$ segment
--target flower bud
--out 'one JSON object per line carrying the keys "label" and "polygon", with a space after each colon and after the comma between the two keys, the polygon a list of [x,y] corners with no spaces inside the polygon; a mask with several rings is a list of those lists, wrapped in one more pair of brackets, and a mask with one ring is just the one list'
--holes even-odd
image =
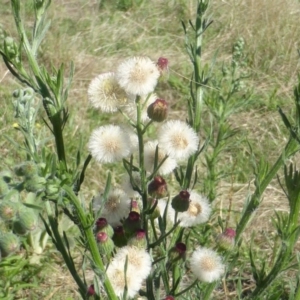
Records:
{"label": "flower bud", "polygon": [[138,229],[135,233],[133,237],[128,241],[128,245],[133,246],[134,246],[141,249],[145,249],[147,245],[146,237],[146,233],[145,230],[141,229]]}
{"label": "flower bud", "polygon": [[234,247],[236,232],[235,230],[231,228],[227,228],[224,232],[217,237],[217,241],[218,247],[222,250],[229,250],[233,248]]}
{"label": "flower bud", "polygon": [[171,204],[173,208],[176,212],[183,212],[188,210],[190,203],[190,195],[188,191],[184,190],[178,194],[178,195],[173,198]]}
{"label": "flower bud", "polygon": [[169,257],[170,263],[176,262],[177,261],[181,259],[183,259],[184,261],[186,254],[186,245],[184,243],[180,242],[178,242],[177,244],[170,249],[169,253]]}
{"label": "flower bud", "polygon": [[98,249],[101,255],[109,256],[112,252],[114,248],[114,244],[111,238],[104,232],[98,232],[96,236],[97,241]]}
{"label": "flower bud", "polygon": [[33,231],[37,226],[37,215],[34,211],[33,209],[27,208],[23,208],[25,209],[21,209],[18,213],[18,220],[20,225],[24,230],[29,231]]}
{"label": "flower bud", "polygon": [[5,44],[8,46],[13,46],[14,44],[15,43],[13,38],[9,36],[8,35],[5,39]]}
{"label": "flower bud", "polygon": [[36,164],[32,161],[27,161],[25,162],[20,164],[15,167],[14,170],[15,174],[18,176],[32,177],[32,176],[37,175],[38,171],[38,168]]}
{"label": "flower bud", "polygon": [[124,228],[121,226],[116,226],[118,227],[114,228],[114,234],[112,239],[113,239],[115,246],[120,247],[126,246],[127,244],[127,240],[125,234]]}
{"label": "flower bud", "polygon": [[[153,220],[157,218],[161,215],[160,212],[159,208],[157,204],[158,199],[149,198],[151,199],[148,199],[149,204],[150,208],[150,210],[153,210],[153,212],[151,213],[150,218],[151,219]],[[153,207],[155,204],[156,206],[154,210],[153,209]]]}
{"label": "flower bud", "polygon": [[35,7],[37,10],[42,8],[45,2],[44,0],[35,0],[34,3],[35,3]]}
{"label": "flower bud", "polygon": [[1,44],[7,35],[7,34],[3,28],[2,24],[0,22],[0,44]]}
{"label": "flower bud", "polygon": [[91,296],[95,295],[95,291],[93,283],[92,285],[90,285],[87,291],[87,295],[90,296]]}
{"label": "flower bud", "polygon": [[13,91],[12,95],[14,98],[18,98],[22,92],[22,90],[21,89],[17,89]]}
{"label": "flower bud", "polygon": [[156,99],[155,102],[154,102],[148,106],[147,111],[148,117],[152,120],[156,122],[160,122],[164,121],[167,117],[168,110],[168,106],[166,101],[162,99]]}
{"label": "flower bud", "polygon": [[14,202],[8,200],[4,200],[0,202],[0,217],[5,221],[13,219],[16,215],[18,211],[18,204]]}
{"label": "flower bud", "polygon": [[0,236],[0,247],[1,257],[5,257],[17,251],[19,247],[19,239],[15,234],[11,233],[5,233],[1,235]]}
{"label": "flower bud", "polygon": [[140,214],[134,211],[131,211],[128,216],[127,218],[124,222],[124,229],[126,233],[131,234],[135,233],[136,230],[141,228],[141,223]]}
{"label": "flower bud", "polygon": [[175,300],[175,297],[173,296],[169,295],[165,297],[164,300]]}
{"label": "flower bud", "polygon": [[28,232],[22,225],[18,219],[14,221],[13,224],[13,232],[18,235],[22,236],[27,234]]}
{"label": "flower bud", "polygon": [[157,62],[157,66],[160,71],[160,72],[167,71],[168,69],[168,59],[163,57],[160,57]]}
{"label": "flower bud", "polygon": [[28,192],[32,192],[37,193],[43,191],[45,188],[46,183],[47,183],[46,179],[37,175],[36,175],[27,179],[25,183],[25,188]]}
{"label": "flower bud", "polygon": [[18,47],[13,38],[9,36],[8,36],[4,38],[4,48],[7,56],[11,59],[16,58],[16,57],[18,54]]}
{"label": "flower bud", "polygon": [[0,199],[6,195],[9,191],[9,187],[7,183],[1,178],[0,179]]}
{"label": "flower bud", "polygon": [[11,172],[9,171],[2,171],[0,174],[0,180],[1,178],[4,182],[9,183],[11,181],[12,177],[13,177]]}
{"label": "flower bud", "polygon": [[136,211],[134,212],[140,213],[140,209],[137,201],[136,200],[132,200],[131,203],[131,211]]}
{"label": "flower bud", "polygon": [[46,196],[52,198],[57,198],[59,195],[60,191],[60,187],[58,182],[51,181],[47,181],[46,183],[45,190]]}
{"label": "flower bud", "polygon": [[23,95],[22,100],[25,104],[26,103],[33,100],[34,98],[35,93],[33,89],[29,87],[30,88],[25,88],[23,91]]}
{"label": "flower bud", "polygon": [[166,182],[163,177],[159,176],[157,176],[149,183],[148,187],[148,191],[149,195],[157,199],[165,197],[167,194],[167,186]]}
{"label": "flower bud", "polygon": [[100,218],[96,221],[95,226],[95,233],[102,232],[106,233],[111,239],[112,235],[113,237],[114,231],[111,225],[110,226],[105,218]]}

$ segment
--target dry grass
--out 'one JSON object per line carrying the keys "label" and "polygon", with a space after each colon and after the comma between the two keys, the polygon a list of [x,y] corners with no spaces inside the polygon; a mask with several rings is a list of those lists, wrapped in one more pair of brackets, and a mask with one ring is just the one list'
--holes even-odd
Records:
{"label": "dry grass", "polygon": [[260,1],[250,0],[234,0],[230,1],[213,1],[212,12],[213,10],[219,29],[216,39],[222,49],[230,47],[229,41],[241,36],[245,39],[247,45],[246,47],[249,54],[249,64],[255,75],[256,84],[255,88],[265,91],[267,95],[273,87],[277,85],[282,95],[286,97],[290,97],[290,91],[295,81],[299,66],[299,56],[296,51],[300,48],[299,29],[298,22],[300,14],[300,10],[299,1],[295,0],[288,1],[284,0],[277,0],[273,1],[265,0]]}
{"label": "dry grass", "polygon": [[[97,113],[89,111],[86,91],[90,80],[97,74],[114,69],[122,58],[132,55],[147,55],[155,60],[160,56],[169,57],[171,74],[181,74],[182,78],[189,78],[191,70],[184,47],[184,39],[179,19],[187,20],[194,17],[194,1],[169,1],[159,0],[145,1],[139,10],[116,11],[111,8],[98,10],[98,1],[68,0],[53,1],[50,15],[52,26],[42,46],[41,60],[49,67],[51,63],[56,66],[63,62],[67,65],[72,59],[75,63],[76,71],[69,102],[71,116],[68,133],[75,142],[81,135],[85,146],[90,131],[100,122]],[[234,126],[243,129],[255,146],[255,151],[260,155],[267,155],[270,161],[274,161],[285,143],[278,113],[267,109],[275,106],[281,98],[280,104],[285,105],[288,112],[292,101],[292,89],[299,71],[299,58],[296,50],[300,47],[300,29],[299,24],[300,6],[297,0],[225,0],[212,2],[211,10],[214,22],[209,30],[204,49],[204,57],[207,62],[218,49],[220,60],[230,60],[231,45],[239,36],[246,40],[246,51],[248,55],[248,68],[252,71],[251,84],[261,108],[241,113],[234,118]],[[287,211],[287,200],[275,181],[265,192],[263,203],[256,213],[255,220],[245,233],[245,242],[249,242],[251,232],[255,230],[257,245],[264,245],[264,233],[272,234],[273,230],[270,220],[275,208],[280,211]],[[221,183],[216,204],[225,209],[232,202],[233,210],[230,221],[234,227],[248,192],[248,184],[225,181]],[[0,110],[1,134],[13,135],[9,92],[19,85],[6,70],[5,65],[0,62]],[[62,295],[62,289],[68,286],[69,291],[76,289],[72,280],[61,268],[52,271],[57,282],[48,281],[53,289],[45,299],[55,299],[55,293]],[[101,171],[93,163],[87,174],[91,182],[82,190],[89,198],[93,190],[100,188],[106,171]],[[161,94],[177,109],[173,114],[179,116],[183,95],[178,94],[177,90],[167,85],[160,89]],[[13,36],[12,18],[10,14],[9,1],[3,0],[0,4],[0,21]],[[11,146],[1,138],[0,144],[2,148],[0,153],[4,158],[11,150]],[[11,161],[5,161],[4,166],[10,165]],[[276,97],[270,96],[277,89]],[[248,152],[246,148],[239,151]],[[74,300],[78,297],[73,294]]]}

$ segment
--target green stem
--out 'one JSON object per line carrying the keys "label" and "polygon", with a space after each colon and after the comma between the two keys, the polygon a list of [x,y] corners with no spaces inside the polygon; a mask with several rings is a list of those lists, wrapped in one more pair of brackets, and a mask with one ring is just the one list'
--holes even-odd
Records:
{"label": "green stem", "polygon": [[[36,79],[37,83],[34,83],[34,87],[35,91],[38,91],[43,98],[52,98],[47,86],[46,81],[40,68],[33,50],[28,39],[23,23],[20,16],[20,0],[12,0],[11,2],[14,15],[15,21],[26,55],[28,59],[29,65]],[[61,110],[61,102],[59,98],[55,98],[55,104],[56,112],[52,115],[47,114],[50,120],[53,127],[53,131],[55,139],[56,147],[57,151],[58,159],[63,162],[65,169],[67,169],[65,152],[64,141],[62,131],[63,126],[62,125],[63,122],[60,114]],[[27,79],[33,84],[29,78]]]}
{"label": "green stem", "polygon": [[276,174],[280,168],[289,157],[299,150],[299,146],[298,142],[294,139],[290,138],[283,152],[277,160],[262,182],[256,188],[242,217],[239,222],[236,229],[236,244],[239,240],[251,217],[253,213],[258,207],[262,201],[260,200],[262,195],[264,191]]}
{"label": "green stem", "polygon": [[[78,199],[75,195],[71,187],[67,186],[63,187],[72,203],[74,206],[86,238],[87,244],[91,254],[93,262],[98,269],[104,273],[105,271],[105,267],[101,258],[94,235],[91,225],[84,210],[83,209],[81,204]],[[107,294],[111,300],[116,300],[118,299],[107,277],[106,278],[103,283],[105,289]]]}
{"label": "green stem", "polygon": [[217,286],[218,282],[212,282],[214,283],[210,283],[205,290],[203,297],[201,300],[209,300],[211,297],[212,292],[213,292],[216,287],[216,284]]}
{"label": "green stem", "polygon": [[176,222],[178,223],[175,223],[173,227],[170,230],[170,231],[165,234],[161,236],[160,237],[160,238],[153,243],[148,245],[149,250],[151,248],[153,248],[157,246],[166,239],[167,236],[169,235],[176,229],[180,222]]}
{"label": "green stem", "polygon": [[[202,58],[202,35],[204,31],[203,24],[203,17],[207,7],[208,1],[207,2],[200,0],[198,4],[197,11],[196,23],[195,36],[195,50],[193,63],[194,67],[195,94],[193,98],[193,110],[191,113],[192,119],[188,121],[190,124],[197,133],[200,131],[201,125],[201,116],[203,104],[203,91]],[[182,187],[184,189],[189,189],[194,169],[194,165],[198,154],[196,154],[191,156],[188,160],[186,172]]]}
{"label": "green stem", "polygon": [[54,217],[50,215],[48,215],[49,223],[51,227],[53,234],[55,238],[55,243],[58,249],[62,255],[65,262],[69,270],[79,289],[80,293],[84,300],[86,297],[86,286],[84,282],[81,279],[74,265],[74,263],[72,259],[66,249],[63,242],[60,234],[58,231],[58,227],[57,218]]}
{"label": "green stem", "polygon": [[202,42],[203,24],[203,20],[202,18],[204,14],[206,9],[201,0],[198,4],[196,22],[196,32],[195,41],[196,39],[195,47],[196,45],[194,60],[194,68],[195,86],[196,90],[195,93],[196,95],[194,103],[194,118],[192,126],[196,132],[199,132],[201,123],[201,114],[203,103],[203,91],[201,74],[202,66],[202,57],[201,59],[202,51]]}
{"label": "green stem", "polygon": [[155,300],[155,298],[153,290],[153,278],[151,274],[146,280],[147,294],[147,299],[150,300]]}
{"label": "green stem", "polygon": [[178,290],[179,286],[180,285],[176,282],[179,280],[180,280],[181,274],[182,270],[181,270],[179,265],[177,264],[179,263],[175,263],[173,267],[172,274],[172,293],[174,293]]}
{"label": "green stem", "polygon": [[53,131],[55,139],[56,146],[58,158],[63,164],[66,171],[67,170],[67,166],[66,159],[63,134],[62,125],[62,120],[60,114],[61,113],[57,113],[52,117],[51,116],[50,120],[53,126]]}
{"label": "green stem", "polygon": [[294,298],[295,300],[299,300],[300,298],[300,289],[299,278],[297,281],[298,283]]}
{"label": "green stem", "polygon": [[[139,166],[140,170],[141,186],[141,194],[143,205],[143,210],[142,208],[143,213],[141,214],[142,220],[142,228],[145,230],[147,243],[147,249],[149,246],[149,242],[148,223],[148,219],[145,213],[144,213],[147,209],[148,204],[148,200],[147,179],[144,164],[144,144],[143,133],[144,135],[143,125],[141,119],[141,111],[142,109],[141,104],[141,100],[140,96],[137,96],[136,100],[137,108],[137,123],[136,128],[138,137],[139,149]],[[147,292],[148,294],[148,289]]]}
{"label": "green stem", "polygon": [[291,232],[295,230],[298,226],[299,215],[300,211],[300,194],[298,194],[297,199],[293,199],[292,207],[290,207],[289,222],[289,232]]}
{"label": "green stem", "polygon": [[154,219],[151,218],[150,220],[153,233],[155,240],[156,242],[158,239],[158,238],[155,227]]}
{"label": "green stem", "polygon": [[263,279],[260,283],[250,295],[251,299],[254,299],[259,296],[268,289],[266,288],[271,285],[271,284],[276,278],[282,270],[286,265],[286,263],[290,260],[290,256],[292,252],[293,247],[287,247],[286,245],[282,244],[282,248],[272,269],[266,278]]}
{"label": "green stem", "polygon": [[176,298],[184,294],[196,285],[198,284],[198,280],[195,280],[190,286],[185,289],[181,291],[175,295],[173,296]]}

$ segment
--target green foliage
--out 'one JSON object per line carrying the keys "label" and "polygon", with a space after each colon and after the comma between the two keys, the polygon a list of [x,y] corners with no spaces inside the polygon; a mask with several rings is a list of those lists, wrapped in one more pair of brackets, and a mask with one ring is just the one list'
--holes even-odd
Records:
{"label": "green foliage", "polygon": [[15,299],[19,291],[27,289],[37,288],[38,284],[37,285],[36,277],[39,273],[41,271],[41,267],[32,265],[27,258],[22,257],[18,255],[15,255],[5,259],[0,262],[0,295],[1,299],[10,300]]}
{"label": "green foliage", "polygon": [[[217,53],[210,61],[203,58],[205,47],[203,41],[213,22],[207,15],[209,0],[198,0],[195,21],[182,22],[185,38],[185,44],[193,70],[189,80],[179,78],[172,73],[165,83],[160,83],[159,92],[166,86],[170,86],[185,99],[184,106],[187,110],[186,123],[202,138],[197,149],[185,162],[181,162],[174,172],[175,179],[156,176],[169,154],[161,160],[158,145],[155,150],[153,169],[146,174],[144,144],[149,136],[155,136],[156,130],[152,120],[145,124],[142,120],[143,101],[138,94],[135,99],[137,120],[133,120],[123,112],[127,122],[135,131],[138,142],[138,157],[124,158],[122,171],[128,174],[130,184],[140,200],[131,199],[131,213],[122,219],[124,234],[119,240],[116,235],[100,244],[98,238],[104,238],[103,234],[98,236],[94,226],[109,201],[110,194],[114,188],[114,174],[100,179],[103,184],[100,209],[95,209],[96,198],[89,205],[80,190],[90,178],[86,174],[93,155],[83,158],[81,141],[78,146],[69,146],[70,137],[65,129],[69,119],[68,97],[74,73],[73,63],[67,73],[63,63],[56,67],[43,65],[40,48],[51,23],[45,17],[51,1],[35,0],[25,6],[25,11],[35,15],[32,33],[24,27],[26,23],[21,12],[21,0],[11,0],[17,31],[17,37],[13,39],[7,31],[0,29],[0,53],[6,66],[11,73],[24,87],[13,92],[13,106],[16,123],[14,127],[23,140],[22,144],[10,136],[6,138],[20,151],[21,163],[12,162],[11,166],[16,174],[1,173],[0,184],[0,204],[1,226],[0,245],[4,275],[6,279],[2,281],[3,297],[9,297],[8,291],[13,287],[12,295],[19,289],[31,287],[23,277],[24,285],[15,282],[16,271],[26,277],[27,272],[19,270],[33,267],[26,259],[22,264],[13,255],[21,245],[25,248],[32,262],[31,251],[42,255],[49,235],[53,245],[60,253],[78,287],[78,291],[83,299],[89,298],[89,283],[85,276],[87,270],[92,270],[94,275],[95,299],[105,298],[117,299],[116,291],[106,274],[108,265],[118,254],[119,249],[115,246],[132,245],[136,229],[142,228],[145,239],[136,244],[151,254],[152,269],[138,294],[149,299],[160,299],[167,294],[180,299],[209,299],[216,290],[220,280],[209,279],[201,283],[190,276],[193,265],[192,259],[185,256],[176,256],[176,247],[183,244],[188,247],[188,253],[198,246],[216,249],[226,265],[226,281],[232,282],[238,299],[259,299],[264,296],[273,299],[285,299],[287,295],[285,282],[280,282],[279,276],[287,271],[296,273],[299,263],[298,257],[294,257],[294,249],[299,236],[299,199],[300,195],[299,174],[294,164],[285,165],[300,149],[300,84],[295,87],[295,119],[290,118],[279,107],[279,112],[288,135],[283,149],[278,148],[278,159],[274,162],[266,157],[258,158],[249,142],[248,158],[254,169],[254,189],[247,197],[236,224],[236,237],[231,237],[232,247],[218,248],[219,231],[225,232],[229,223],[231,208],[224,210],[225,216],[212,215],[210,221],[191,228],[181,226],[178,215],[189,210],[198,215],[204,207],[192,206],[190,198],[183,206],[181,197],[173,197],[181,191],[187,193],[195,188],[199,189],[208,197],[210,204],[214,206],[219,193],[219,182],[237,176],[233,167],[226,163],[226,154],[238,156],[241,144],[246,140],[235,122],[239,114],[251,106],[254,92],[247,84],[251,59],[246,53],[244,39],[238,38],[233,45],[230,62],[219,63]],[[289,213],[274,212],[273,222],[276,233],[274,239],[268,238],[268,246],[277,245],[270,258],[262,251],[257,251],[254,233],[249,247],[242,241],[242,236],[263,201],[263,193],[284,165],[284,181],[282,185],[288,199]],[[99,1],[100,9],[106,9],[110,4],[115,9],[129,12],[147,5],[145,1],[124,1],[113,2]],[[289,284],[290,299],[296,299],[299,294],[299,273],[294,281]],[[78,269],[72,246],[76,244],[81,257],[82,271]],[[247,280],[252,275],[255,281],[246,294],[242,289]],[[130,282],[126,278],[122,299],[128,299]],[[123,270],[125,275],[130,272],[130,258],[127,254]],[[159,203],[164,196],[167,207],[158,213]],[[64,28],[70,29],[74,24],[66,19],[62,22]],[[176,210],[171,224],[168,212],[172,207]],[[117,50],[125,46],[121,39],[112,49]],[[42,119],[45,125],[41,130],[36,122]],[[188,6],[184,6],[179,14],[185,15]],[[110,121],[109,117],[101,116],[101,121]],[[49,141],[53,142],[55,150],[48,146]],[[181,282],[187,279],[189,283],[182,287]],[[139,177],[139,183],[135,179],[134,171]],[[92,113],[94,117],[98,122],[98,114]],[[245,162],[237,162],[243,168]],[[184,2],[173,1],[178,5]],[[159,29],[155,26],[153,34]],[[122,168],[117,166],[116,173]]]}

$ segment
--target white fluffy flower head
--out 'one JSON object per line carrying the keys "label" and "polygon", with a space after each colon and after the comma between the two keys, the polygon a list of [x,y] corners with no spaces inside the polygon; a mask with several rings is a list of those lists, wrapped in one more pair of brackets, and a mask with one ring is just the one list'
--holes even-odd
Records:
{"label": "white fluffy flower head", "polygon": [[113,72],[104,73],[99,75],[92,80],[88,88],[88,98],[94,108],[96,108],[108,113],[116,112],[119,108],[123,106],[128,102],[128,98],[126,93],[119,85],[117,81]]}
{"label": "white fluffy flower head", "polygon": [[128,196],[120,189],[116,188],[116,189],[111,190],[108,194],[106,202],[102,195],[98,195],[93,201],[93,209],[97,212],[102,209],[101,213],[101,217],[106,219],[109,224],[114,227],[122,224],[121,223],[120,220],[127,217],[130,211],[130,200]]}
{"label": "white fluffy flower head", "polygon": [[151,269],[151,258],[148,252],[142,249],[137,248],[132,246],[126,246],[119,249],[112,261],[107,270],[107,275],[117,295],[117,296],[121,297],[123,294],[125,286],[125,280],[124,267],[127,259],[127,267],[126,278],[128,290],[128,297],[134,297],[142,286],[143,280],[145,280],[150,273]]}
{"label": "white fluffy flower head", "polygon": [[212,282],[220,279],[224,272],[225,267],[220,256],[214,251],[210,249],[206,248],[197,248],[192,254],[191,259],[190,257],[191,270],[196,277],[200,280],[204,282]]}
{"label": "white fluffy flower head", "polygon": [[161,148],[165,150],[167,154],[177,160],[182,160],[186,159],[197,151],[198,147],[199,139],[195,131],[186,123],[179,120],[170,120],[163,124],[160,128],[158,134],[158,143]]}
{"label": "white fluffy flower head", "polygon": [[130,270],[130,268],[127,268],[127,273],[125,278],[124,269],[124,265],[119,264],[115,263],[111,263],[108,267],[107,272],[107,276],[113,288],[115,293],[118,297],[122,298],[124,293],[125,285],[127,282],[127,296],[131,298],[133,298],[138,292],[141,286],[141,281],[136,279]]}
{"label": "white fluffy flower head", "polygon": [[116,72],[116,78],[119,84],[128,94],[139,95],[146,95],[153,92],[158,80],[160,73],[156,65],[152,60],[147,57],[132,57],[134,58],[129,58],[120,64]]}
{"label": "white fluffy flower head", "polygon": [[98,128],[93,131],[89,140],[88,148],[92,156],[100,163],[111,163],[122,160],[122,159],[130,154],[130,140],[127,133],[119,126],[111,125],[103,126]]}
{"label": "white fluffy flower head", "polygon": [[125,131],[129,138],[128,143],[129,141],[130,147],[130,153],[134,153],[134,152],[138,151],[138,137],[136,132],[130,127],[126,125],[122,125],[122,129]]}
{"label": "white fluffy flower head", "polygon": [[204,223],[208,221],[211,213],[211,207],[209,202],[207,198],[199,194],[194,191],[190,191],[190,202],[188,210],[184,212],[180,213],[178,213],[178,220],[180,220],[179,226],[184,227],[189,227]]}
{"label": "white fluffy flower head", "polygon": [[[150,141],[145,144],[144,149],[144,155],[145,167],[147,171],[152,172],[153,170],[155,159],[156,148],[159,142],[155,141]],[[158,173],[161,175],[166,175],[170,173],[175,169],[177,165],[176,161],[172,158],[168,157],[159,168]],[[165,157],[166,155],[165,151],[159,147],[158,148],[158,164],[160,164]]]}

